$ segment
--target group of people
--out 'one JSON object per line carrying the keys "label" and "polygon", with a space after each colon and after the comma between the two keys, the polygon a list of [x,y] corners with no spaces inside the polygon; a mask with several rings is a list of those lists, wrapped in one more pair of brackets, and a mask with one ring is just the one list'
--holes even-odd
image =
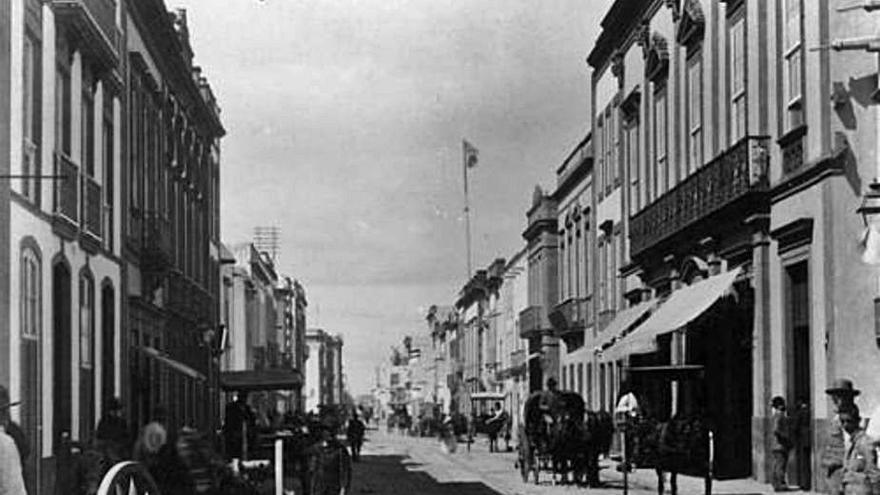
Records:
{"label": "group of people", "polygon": [[[826,391],[833,405],[834,415],[830,421],[820,462],[828,491],[833,495],[880,495],[880,468],[878,462],[877,450],[880,443],[880,424],[864,421],[855,400],[861,393],[849,379],[837,379]],[[773,460],[772,483],[775,491],[788,491],[786,474],[790,455],[796,443],[797,430],[794,418],[788,414],[785,399],[779,395],[771,399],[772,417],[771,439]]]}

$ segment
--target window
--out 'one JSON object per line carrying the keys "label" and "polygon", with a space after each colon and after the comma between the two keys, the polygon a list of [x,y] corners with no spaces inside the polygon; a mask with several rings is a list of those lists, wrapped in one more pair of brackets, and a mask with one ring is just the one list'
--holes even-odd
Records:
{"label": "window", "polygon": [[20,295],[21,301],[21,333],[24,339],[38,339],[40,334],[41,316],[41,275],[40,262],[36,253],[31,248],[27,248],[22,252],[21,265],[21,291]]}
{"label": "window", "polygon": [[655,150],[654,159],[655,157],[651,183],[648,187],[648,201],[655,199],[662,194],[669,172],[667,146],[668,139],[667,118],[668,105],[667,104],[667,95],[665,86],[659,86],[656,90],[654,96],[653,115],[654,145]]}
{"label": "window", "polygon": [[603,311],[606,309],[606,265],[607,261],[606,254],[606,247],[605,238],[601,238],[598,243],[599,273],[599,285],[598,289],[599,303],[599,309]]}
{"label": "window", "polygon": [[559,236],[560,250],[560,255],[559,257],[561,261],[558,266],[559,278],[558,282],[559,288],[560,300],[564,300],[567,289],[566,285],[567,257],[566,236],[564,231],[562,231]]}
{"label": "window", "polygon": [[562,372],[561,387],[564,390],[568,389],[567,388],[568,383],[567,378],[567,367],[563,364],[561,371]]}
{"label": "window", "polygon": [[567,234],[567,240],[570,247],[568,251],[567,272],[567,297],[572,297],[575,292],[575,280],[574,273],[576,270],[574,263],[577,251],[577,248],[573,241],[572,231],[570,229]]}
{"label": "window", "polygon": [[582,283],[583,279],[582,272],[582,259],[580,253],[583,248],[582,239],[582,235],[579,223],[576,222],[576,227],[574,243],[575,250],[574,253],[574,277],[575,281],[574,286],[574,293],[575,297],[579,297],[583,296],[584,292],[582,288]]}
{"label": "window", "polygon": [[105,92],[102,128],[102,139],[103,147],[102,151],[103,177],[103,206],[102,210],[103,230],[103,240],[105,248],[112,251],[113,247],[114,228],[113,221],[113,199],[115,190],[114,185],[115,176],[114,171],[114,152],[113,104],[114,98]]}
{"label": "window", "polygon": [[583,363],[577,363],[577,391],[580,395],[584,396],[583,381]]}
{"label": "window", "polygon": [[39,203],[39,176],[41,172],[38,148],[38,136],[41,121],[38,117],[40,96],[39,71],[41,59],[40,54],[40,47],[28,33],[24,36],[23,53],[23,145],[21,191],[22,195],[35,203]]}
{"label": "window", "polygon": [[728,35],[729,45],[728,55],[729,59],[728,65],[730,72],[730,145],[734,144],[746,135],[746,95],[745,76],[746,72],[745,61],[745,40],[744,31],[745,21],[743,15],[739,14],[731,22]]}
{"label": "window", "polygon": [[615,106],[610,109],[610,124],[609,128],[611,147],[611,160],[609,165],[611,168],[610,172],[611,178],[611,182],[610,186],[613,188],[621,185],[620,174],[621,176],[620,168],[619,153],[620,145],[620,134],[618,126],[619,116],[619,108]]}
{"label": "window", "polygon": [[90,440],[95,422],[94,405],[95,398],[94,381],[94,330],[95,322],[94,313],[95,303],[94,282],[90,275],[82,274],[79,281],[79,296],[80,300],[79,315],[79,338],[80,348],[79,352],[80,376],[80,440]]}
{"label": "window", "polygon": [[802,21],[802,0],[785,0],[784,4],[785,10],[784,16],[785,28],[784,54],[785,84],[785,99],[788,111],[787,130],[793,129],[803,124],[803,58]]}
{"label": "window", "polygon": [[90,76],[86,70],[83,70],[82,85],[83,83],[82,96],[82,114],[81,119],[82,131],[81,164],[83,173],[90,177],[95,177],[95,114],[93,84]]}
{"label": "window", "polygon": [[700,167],[703,159],[702,148],[702,56],[698,53],[691,57],[688,63],[687,74],[688,97],[687,101],[688,123],[688,175]]}
{"label": "window", "polygon": [[605,143],[605,130],[604,119],[602,115],[600,115],[597,121],[597,130],[596,134],[597,144],[597,151],[595,155],[598,163],[595,164],[596,176],[594,183],[598,189],[598,197],[601,198],[604,194],[604,171],[605,163],[604,156],[606,144]]}
{"label": "window", "polygon": [[634,117],[629,120],[624,132],[626,140],[624,151],[625,161],[628,169],[630,185],[629,190],[629,214],[633,215],[641,209],[639,193],[639,123],[638,118]]}
{"label": "window", "polygon": [[56,150],[61,152],[69,156],[71,152],[71,84],[70,75],[67,67],[59,65],[57,69],[56,76]]}

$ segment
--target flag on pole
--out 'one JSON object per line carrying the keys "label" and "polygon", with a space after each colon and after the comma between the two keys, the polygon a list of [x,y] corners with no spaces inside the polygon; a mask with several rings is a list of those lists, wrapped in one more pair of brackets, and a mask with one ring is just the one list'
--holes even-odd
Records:
{"label": "flag on pole", "polygon": [[478,160],[478,150],[466,140],[463,140],[463,148],[464,164],[465,168],[473,168],[477,166]]}

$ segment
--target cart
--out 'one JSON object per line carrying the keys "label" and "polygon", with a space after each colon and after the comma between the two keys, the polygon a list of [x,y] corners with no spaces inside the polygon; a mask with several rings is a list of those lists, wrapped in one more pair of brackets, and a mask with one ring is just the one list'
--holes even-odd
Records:
{"label": "cart", "polygon": [[564,479],[573,474],[575,480],[585,472],[587,447],[584,426],[585,405],[580,395],[572,392],[535,392],[527,399],[524,406],[524,420],[520,429],[517,464],[524,482],[528,482],[530,476],[535,484],[539,484],[541,472],[551,473],[551,481],[555,484],[557,475]]}

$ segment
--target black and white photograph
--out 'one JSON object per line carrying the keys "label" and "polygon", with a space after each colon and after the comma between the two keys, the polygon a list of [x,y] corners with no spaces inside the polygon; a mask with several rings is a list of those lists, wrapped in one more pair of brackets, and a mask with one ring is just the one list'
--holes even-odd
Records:
{"label": "black and white photograph", "polygon": [[694,495],[775,494],[880,495],[880,0],[0,0],[0,495]]}

